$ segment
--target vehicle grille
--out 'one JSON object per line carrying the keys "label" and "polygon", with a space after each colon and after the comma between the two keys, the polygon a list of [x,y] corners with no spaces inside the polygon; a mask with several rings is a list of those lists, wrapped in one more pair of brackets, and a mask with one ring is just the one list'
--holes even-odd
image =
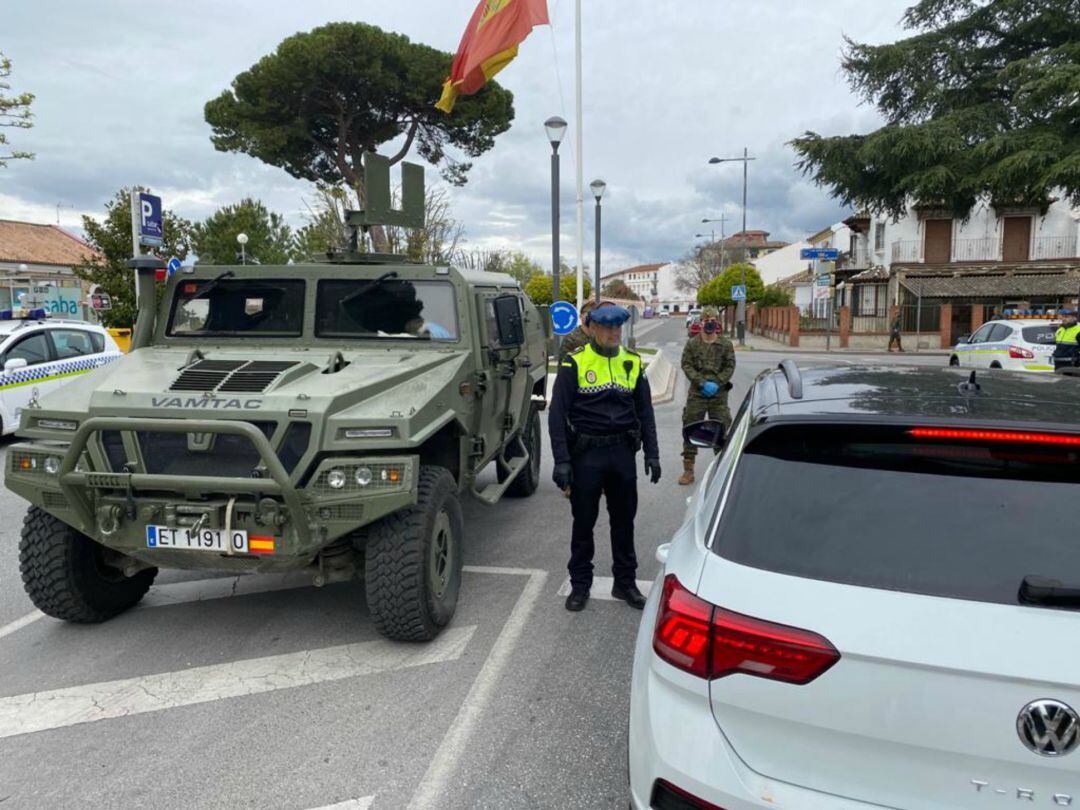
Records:
{"label": "vehicle grille", "polygon": [[[254,444],[245,436],[233,434],[212,434],[206,450],[189,439],[189,434],[158,431],[138,431],[136,435],[140,445],[147,473],[165,475],[198,476],[250,477],[262,459]],[[268,437],[272,435],[275,426],[273,422],[252,423]]]}
{"label": "vehicle grille", "polygon": [[43,493],[43,506],[48,509],[57,510],[65,510],[69,508],[69,504],[66,496],[61,493],[45,490]]}
{"label": "vehicle grille", "polygon": [[175,391],[216,391],[236,393],[257,393],[265,391],[278,378],[281,373],[296,365],[297,361],[278,361],[208,360],[204,359],[184,368],[169,389]]}

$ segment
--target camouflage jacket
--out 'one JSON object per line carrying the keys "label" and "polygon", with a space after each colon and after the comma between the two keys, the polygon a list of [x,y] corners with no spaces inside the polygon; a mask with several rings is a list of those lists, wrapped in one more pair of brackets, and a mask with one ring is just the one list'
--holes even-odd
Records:
{"label": "camouflage jacket", "polygon": [[686,344],[682,353],[681,366],[691,385],[691,395],[699,393],[702,385],[710,380],[725,388],[733,375],[736,365],[735,351],[732,342],[724,336],[720,336],[710,345],[699,335],[690,339]]}
{"label": "camouflage jacket", "polygon": [[585,333],[580,326],[572,332],[562,338],[560,349],[560,355],[565,356],[583,347],[589,342],[589,338]]}

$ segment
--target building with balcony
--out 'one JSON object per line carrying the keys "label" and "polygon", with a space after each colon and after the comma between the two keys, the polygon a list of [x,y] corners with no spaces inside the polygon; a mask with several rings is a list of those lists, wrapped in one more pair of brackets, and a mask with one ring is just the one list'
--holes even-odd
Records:
{"label": "building with balcony", "polygon": [[789,243],[784,241],[768,240],[770,233],[762,230],[748,230],[738,232],[724,239],[723,246],[726,251],[745,249],[750,260],[754,260],[786,247]]}
{"label": "building with balcony", "polygon": [[1080,210],[1061,200],[1052,198],[1040,206],[996,206],[986,201],[977,205],[964,220],[945,210],[913,207],[902,217],[895,219],[862,213],[845,220],[852,234],[842,265],[855,273],[848,277],[842,304],[850,306],[854,325],[873,322],[879,328],[898,307],[907,332],[939,332],[944,346],[958,334],[969,332],[992,314],[1007,309],[1042,311],[1076,301],[1080,282]]}

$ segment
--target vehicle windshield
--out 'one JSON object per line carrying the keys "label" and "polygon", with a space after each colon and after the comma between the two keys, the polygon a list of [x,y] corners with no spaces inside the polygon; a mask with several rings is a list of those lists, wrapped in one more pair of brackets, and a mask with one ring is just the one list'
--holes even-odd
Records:
{"label": "vehicle windshield", "polygon": [[1080,454],[1076,447],[1032,443],[1018,444],[912,439],[906,429],[777,427],[766,430],[744,453],[716,534],[713,551],[734,562],[779,573],[866,587],[1015,605],[1025,575],[1064,577],[1072,584],[1080,584],[1080,546],[1066,520],[1080,492]]}
{"label": "vehicle windshield", "polygon": [[1056,326],[1047,325],[1045,326],[1036,326],[1024,327],[1022,330],[1023,337],[1026,342],[1030,343],[1046,345],[1055,345]]}
{"label": "vehicle windshield", "polygon": [[329,279],[318,282],[316,313],[316,336],[325,338],[416,339],[440,341],[458,340],[458,322],[455,289],[449,282],[400,280],[393,278],[377,279]]}
{"label": "vehicle windshield", "polygon": [[180,337],[300,337],[303,325],[305,282],[301,280],[255,279],[207,279],[180,282],[176,288],[167,329],[168,336]]}

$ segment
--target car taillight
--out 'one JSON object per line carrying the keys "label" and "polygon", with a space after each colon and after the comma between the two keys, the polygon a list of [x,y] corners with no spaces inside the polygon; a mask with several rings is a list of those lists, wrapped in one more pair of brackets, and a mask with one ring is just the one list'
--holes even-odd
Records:
{"label": "car taillight", "polygon": [[1034,359],[1035,357],[1034,353],[1028,349],[1016,346],[1010,346],[1008,352],[1011,359]]}
{"label": "car taillight", "polygon": [[711,680],[739,673],[801,685],[808,683],[822,674],[839,660],[840,654],[829,641],[817,633],[750,617],[715,606],[687,591],[673,574],[665,578],[654,635],[653,650],[664,660],[676,667],[699,677]]}

